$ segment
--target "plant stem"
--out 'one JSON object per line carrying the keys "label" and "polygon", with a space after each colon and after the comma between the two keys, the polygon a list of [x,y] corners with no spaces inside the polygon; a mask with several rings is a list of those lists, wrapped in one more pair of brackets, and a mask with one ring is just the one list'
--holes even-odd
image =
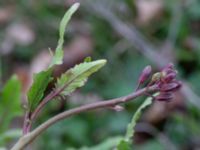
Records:
{"label": "plant stem", "polygon": [[[43,107],[52,99],[56,96],[56,92],[53,91],[47,95],[41,102],[35,110],[30,116],[26,116],[25,114],[24,124],[23,127],[23,133],[24,135],[28,133],[29,132],[30,132],[33,120],[35,119]],[[28,122],[27,124],[27,120],[30,120],[29,124]]]}
{"label": "plant stem", "polygon": [[38,114],[45,105],[51,100],[60,94],[68,85],[72,83],[75,79],[71,80],[70,82],[66,84],[61,88],[54,91],[53,91],[46,96],[41,102],[39,105],[32,114],[31,116],[31,120],[34,120],[37,116]]}
{"label": "plant stem", "polygon": [[26,110],[24,118],[23,127],[23,135],[27,134],[28,131],[27,130],[28,123],[29,117],[28,113],[29,114],[27,110]]}
{"label": "plant stem", "polygon": [[73,81],[77,78],[75,78],[69,82],[62,87],[63,88],[57,89],[49,93],[41,102],[34,111],[33,114],[32,112],[29,119],[31,123],[30,122],[27,128],[27,133],[30,132],[32,124],[32,123],[35,119],[44,106],[51,100],[57,96],[59,96],[60,93],[69,85],[73,82],[75,82]]}
{"label": "plant stem", "polygon": [[35,119],[36,118],[38,114],[41,110],[49,101],[55,97],[56,93],[53,91],[45,97],[38,106],[32,114],[31,116],[31,120]]}
{"label": "plant stem", "polygon": [[120,104],[125,103],[134,99],[140,96],[144,95],[144,93],[148,92],[152,92],[156,91],[158,87],[155,85],[151,86],[150,87],[141,89],[126,96],[108,100],[104,101],[96,102],[89,104],[88,104],[75,108],[65,111],[51,118],[42,124],[38,127],[36,129],[20,138],[19,140],[14,146],[11,150],[21,150],[23,149],[32,142],[33,142],[36,137],[37,137],[47,129],[51,126],[60,121],[67,118],[80,113],[84,112],[98,109],[103,108],[107,108]]}
{"label": "plant stem", "polygon": [[26,129],[26,133],[25,134],[29,132],[30,132],[32,124],[32,123],[35,119],[44,106],[51,100],[60,94],[73,80],[71,82],[65,85],[61,88],[57,90],[53,91],[46,96],[41,102],[38,106],[30,116],[29,121],[30,119],[31,123],[29,123]]}

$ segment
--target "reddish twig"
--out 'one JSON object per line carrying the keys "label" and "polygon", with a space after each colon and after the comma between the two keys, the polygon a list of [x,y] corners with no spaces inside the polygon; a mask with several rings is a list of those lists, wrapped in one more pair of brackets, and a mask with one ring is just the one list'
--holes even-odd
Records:
{"label": "reddish twig", "polygon": [[35,119],[44,106],[50,101],[57,96],[59,96],[62,91],[70,84],[76,79],[71,80],[69,83],[68,83],[63,86],[62,88],[58,89],[55,90],[49,93],[41,102],[34,111],[35,112],[31,113],[30,117],[27,119],[31,121],[30,122],[27,126],[26,129],[26,133],[30,132],[32,124],[32,123]]}
{"label": "reddish twig", "polygon": [[53,117],[48,120],[42,124],[34,130],[32,132],[28,133],[19,139],[19,140],[14,146],[11,150],[19,150],[23,149],[29,144],[37,137],[41,134],[47,129],[51,126],[60,121],[67,118],[80,113],[84,112],[98,109],[103,108],[107,108],[120,104],[125,103],[134,99],[145,94],[147,92],[155,92],[158,88],[157,84],[152,86],[149,86],[151,87],[141,89],[126,96],[118,98],[108,100],[104,101],[96,102],[89,104],[84,105],[73,109],[68,110]]}

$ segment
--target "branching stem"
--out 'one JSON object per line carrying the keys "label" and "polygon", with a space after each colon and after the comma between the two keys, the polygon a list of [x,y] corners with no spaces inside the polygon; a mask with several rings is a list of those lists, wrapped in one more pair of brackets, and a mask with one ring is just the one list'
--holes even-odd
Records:
{"label": "branching stem", "polygon": [[[46,96],[37,107],[34,111],[35,112],[31,113],[30,117],[28,119],[32,122],[27,125],[26,124],[23,126],[27,126],[26,128],[26,132],[22,132],[25,134],[28,134],[26,133],[30,132],[32,124],[32,123],[35,119],[44,106],[51,100],[60,94],[68,85],[74,81],[73,79],[72,81],[67,84],[66,84],[61,88],[53,91]],[[25,121],[24,123],[26,123]]]}
{"label": "branching stem", "polygon": [[80,113],[84,112],[98,109],[103,108],[109,108],[110,106],[114,106],[120,104],[125,103],[134,99],[145,94],[147,92],[153,92],[157,90],[157,85],[152,85],[154,86],[149,86],[151,87],[141,89],[126,96],[121,97],[104,101],[96,102],[89,104],[88,104],[75,108],[65,111],[51,118],[42,124],[34,130],[32,132],[28,133],[20,138],[19,140],[14,146],[11,150],[22,150],[28,145],[32,142],[34,141],[34,139],[44,132],[47,129],[51,126],[60,121],[67,118]]}

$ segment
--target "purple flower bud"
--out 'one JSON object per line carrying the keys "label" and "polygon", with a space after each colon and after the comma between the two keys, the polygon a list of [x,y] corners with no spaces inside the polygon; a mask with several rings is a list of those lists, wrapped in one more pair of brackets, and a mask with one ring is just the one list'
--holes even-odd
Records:
{"label": "purple flower bud", "polygon": [[166,68],[174,69],[174,64],[172,63],[168,63],[166,66]]}
{"label": "purple flower bud", "polygon": [[150,76],[152,71],[152,69],[150,65],[148,66],[146,66],[143,70],[141,75],[140,76],[139,80],[139,84],[143,84]]}
{"label": "purple flower bud", "polygon": [[178,90],[182,86],[181,82],[176,80],[177,71],[174,69],[174,65],[171,63],[170,63],[167,65],[161,71],[161,72],[156,73],[152,76],[152,80],[151,82],[156,85],[157,85],[158,89],[158,90],[160,93],[159,95],[155,97],[156,100],[161,101],[168,101],[172,99],[173,97],[173,93]]}
{"label": "purple flower bud", "polygon": [[180,88],[180,83],[174,82],[170,83],[169,83],[161,85],[161,87],[160,91],[162,92],[175,91]]}
{"label": "purple flower bud", "polygon": [[166,81],[164,82],[168,82],[166,83],[173,81],[176,77],[176,73],[174,72],[167,74],[164,80]]}
{"label": "purple flower bud", "polygon": [[174,73],[174,70],[170,68],[165,68],[161,71],[166,74]]}
{"label": "purple flower bud", "polygon": [[171,92],[162,92],[157,96],[155,98],[156,100],[161,101],[169,101],[173,99],[173,93]]}
{"label": "purple flower bud", "polygon": [[178,90],[182,87],[182,83],[180,81],[176,81],[177,85],[177,87],[173,89],[173,91],[177,91]]}
{"label": "purple flower bud", "polygon": [[162,72],[163,72],[167,74],[174,72],[176,73],[174,69],[174,65],[171,63],[167,64],[162,70]]}

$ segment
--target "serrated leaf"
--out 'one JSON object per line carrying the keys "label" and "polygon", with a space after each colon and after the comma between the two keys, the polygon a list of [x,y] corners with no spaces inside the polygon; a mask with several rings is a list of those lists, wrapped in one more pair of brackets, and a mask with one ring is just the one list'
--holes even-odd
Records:
{"label": "serrated leaf", "polygon": [[75,3],[65,14],[61,21],[59,31],[59,38],[57,47],[54,55],[48,69],[45,71],[39,72],[41,73],[34,74],[34,80],[32,85],[27,94],[29,106],[30,111],[33,111],[37,106],[43,97],[45,91],[48,85],[51,80],[52,68],[55,65],[62,64],[63,56],[63,48],[64,38],[65,28],[74,12],[78,9],[79,5],[79,3]]}
{"label": "serrated leaf", "polygon": [[33,81],[33,83],[29,90],[27,94],[28,99],[28,103],[30,111],[33,111],[37,106],[43,97],[45,91],[49,83],[52,79],[51,77],[52,71],[51,67],[50,69],[49,69],[45,71],[39,72],[41,73],[34,74]]}
{"label": "serrated leaf", "polygon": [[58,44],[56,48],[54,56],[53,55],[52,61],[49,67],[50,68],[54,65],[58,65],[63,63],[63,52],[64,54],[63,49],[64,37],[65,29],[68,23],[71,18],[71,17],[75,12],[78,8],[80,4],[79,3],[75,3],[75,4],[70,7],[70,8],[65,14],[61,21],[59,31],[59,37]]}
{"label": "serrated leaf", "polygon": [[1,122],[0,128],[0,132],[3,131],[5,131],[8,127],[10,123],[10,122],[13,118],[22,114],[21,103],[21,84],[19,80],[18,80],[16,75],[15,75],[10,78],[12,79],[9,79],[3,88],[0,100],[0,124]]}
{"label": "serrated leaf", "polygon": [[150,97],[148,97],[141,105],[137,110],[133,116],[133,117],[130,123],[128,124],[125,138],[127,140],[125,141],[130,141],[132,137],[133,136],[135,131],[134,128],[135,128],[136,124],[140,117],[142,113],[142,110],[148,106],[152,103],[152,98]]}
{"label": "serrated leaf", "polygon": [[60,93],[64,95],[69,95],[71,93],[76,89],[83,86],[87,80],[90,75],[97,71],[105,65],[106,61],[107,60],[98,60],[96,61],[88,62],[84,62],[80,64],[75,66],[75,67],[68,70],[68,71],[61,75],[61,77],[57,80],[56,87],[58,89],[62,89],[64,86],[64,90]]}
{"label": "serrated leaf", "polygon": [[[152,103],[152,97],[148,97],[140,106],[135,113],[132,118],[131,122],[128,124],[126,134],[123,140],[121,141],[120,142],[117,146],[117,150],[123,150],[119,148],[123,147],[127,147],[130,146],[132,140],[132,136],[133,136],[135,131],[134,129],[136,125],[136,124],[140,117],[142,113],[142,110],[148,106]],[[158,93],[155,93],[157,94],[154,94],[155,97]]]}

